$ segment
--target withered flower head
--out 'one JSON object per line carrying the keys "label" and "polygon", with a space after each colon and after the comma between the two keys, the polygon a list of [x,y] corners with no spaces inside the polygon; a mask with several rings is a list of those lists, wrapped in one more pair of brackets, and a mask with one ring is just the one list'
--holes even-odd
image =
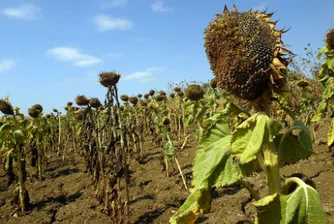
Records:
{"label": "withered flower head", "polygon": [[83,95],[78,95],[75,99],[76,104],[80,106],[85,106],[89,105],[89,99],[85,98],[87,97]]}
{"label": "withered flower head", "polygon": [[43,110],[43,108],[40,104],[36,104],[31,107],[32,108],[39,112],[40,114]]}
{"label": "withered flower head", "polygon": [[216,78],[214,78],[210,80],[210,87],[214,89],[217,87],[217,82]]}
{"label": "withered flower head", "polygon": [[134,105],[136,105],[138,102],[138,98],[134,96],[129,98],[129,102],[133,104]]}
{"label": "withered flower head", "polygon": [[99,80],[102,86],[103,85],[105,87],[110,87],[115,86],[118,82],[121,76],[121,75],[116,72],[101,72],[99,75]]}
{"label": "withered flower head", "polygon": [[102,106],[102,105],[98,98],[90,98],[89,103],[92,107],[97,109],[98,108]]}
{"label": "withered flower head", "polygon": [[155,92],[154,90],[150,90],[149,93],[150,96],[152,96],[156,93]]}
{"label": "withered flower head", "polygon": [[164,100],[166,98],[165,95],[161,95],[159,94],[155,96],[156,101],[160,101],[159,102]]}
{"label": "withered flower head", "polygon": [[177,91],[177,95],[182,98],[184,96],[184,92],[183,91],[179,91],[178,93]]}
{"label": "withered flower head", "polygon": [[29,116],[31,116],[33,118],[38,118],[40,113],[39,111],[33,108],[29,108],[28,111]]}
{"label": "withered flower head", "polygon": [[128,95],[122,95],[121,94],[120,99],[125,102],[129,100],[129,99]]}
{"label": "withered flower head", "polygon": [[179,87],[175,87],[174,90],[176,92],[180,92],[181,90],[181,88]]}
{"label": "withered flower head", "polygon": [[186,94],[187,99],[195,101],[197,101],[203,98],[204,94],[204,92],[203,88],[199,85],[195,84],[190,84],[192,85],[189,85],[185,91],[185,96]]}
{"label": "withered flower head", "polygon": [[330,29],[330,31],[329,29],[326,35],[325,42],[326,42],[326,46],[328,49],[328,50],[332,51],[330,50],[334,50],[334,29]]}
{"label": "withered flower head", "polygon": [[230,12],[225,5],[224,14],[218,14],[205,30],[205,43],[206,53],[210,63],[211,68],[216,78],[219,87],[224,88],[236,96],[243,99],[251,101],[256,100],[266,92],[273,90],[277,92],[281,91],[285,85],[286,80],[284,76],[288,62],[284,57],[286,55],[292,55],[292,53],[283,47],[283,43],[281,39],[282,34],[287,31],[275,30],[276,22],[270,22],[273,13],[246,11],[248,12],[240,12],[235,8]]}
{"label": "withered flower head", "polygon": [[1,99],[0,102],[0,110],[3,114],[8,115],[14,115],[14,111],[12,105],[10,103],[3,99]]}

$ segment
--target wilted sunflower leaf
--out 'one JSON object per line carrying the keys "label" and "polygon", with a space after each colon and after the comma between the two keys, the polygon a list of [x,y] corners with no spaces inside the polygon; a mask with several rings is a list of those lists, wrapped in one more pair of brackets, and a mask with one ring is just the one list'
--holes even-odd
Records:
{"label": "wilted sunflower leaf", "polygon": [[323,97],[326,101],[327,100],[333,97],[334,93],[334,77],[329,77],[327,81],[326,80],[325,88],[323,92]]}
{"label": "wilted sunflower leaf", "polygon": [[221,112],[221,113],[223,116],[227,116],[240,115],[238,114],[243,113],[247,112],[243,110],[233,103],[228,103],[225,107]]}
{"label": "wilted sunflower leaf", "polygon": [[208,189],[211,187],[216,185],[219,180],[218,185],[222,186],[223,185],[230,184],[237,181],[239,174],[236,169],[232,168],[231,162],[227,163],[227,160],[230,156],[231,145],[230,144],[231,137],[228,124],[224,120],[219,120],[203,137],[200,142],[197,150],[193,169],[194,181],[195,188],[201,188]]}
{"label": "wilted sunflower leaf", "polygon": [[187,199],[184,203],[179,209],[176,213],[175,215],[170,218],[170,223],[173,224],[194,224],[198,217],[204,213],[209,211],[210,210],[211,200],[211,195],[210,190],[202,189],[194,189],[194,191],[189,195]]}
{"label": "wilted sunflower leaf", "polygon": [[320,224],[327,224],[328,222],[327,216],[323,208],[318,194],[316,190],[312,187],[303,182],[300,178],[293,177],[286,180],[285,184],[282,189],[282,194],[276,194],[268,196],[260,200],[253,203],[257,210],[258,215],[255,223],[262,224],[266,223],[277,224],[295,223]]}
{"label": "wilted sunflower leaf", "polygon": [[326,100],[322,100],[319,105],[317,109],[317,111],[315,115],[313,117],[311,121],[313,122],[320,121],[323,113],[326,111],[328,104]]}
{"label": "wilted sunflower leaf", "polygon": [[329,147],[333,145],[334,141],[334,117],[331,121],[328,132],[328,139],[327,144]]}
{"label": "wilted sunflower leaf", "polygon": [[4,123],[0,128],[0,138],[1,142],[4,141],[5,141],[5,139],[9,130],[11,130],[12,126],[12,125],[8,123]]}
{"label": "wilted sunflower leaf", "polygon": [[208,118],[203,121],[203,125],[206,127],[213,124],[215,122],[221,117],[221,114],[219,113],[217,113],[212,116]]}
{"label": "wilted sunflower leaf", "polygon": [[[280,140],[279,149],[279,156],[280,160],[284,162],[289,164],[297,162],[302,159],[307,159],[313,152],[312,144],[312,140],[308,129],[305,125],[305,124],[298,120],[295,120],[291,127],[288,130],[282,137]],[[299,130],[299,134],[293,134],[294,129],[295,130]]]}
{"label": "wilted sunflower leaf", "polygon": [[328,68],[332,70],[333,72],[334,70],[334,58],[329,58],[331,59],[327,59],[326,61]]}
{"label": "wilted sunflower leaf", "polygon": [[16,130],[15,132],[14,130],[13,136],[16,144],[18,144],[23,143],[23,142],[25,138],[25,137],[24,133],[20,130]]}
{"label": "wilted sunflower leaf", "polygon": [[245,164],[255,159],[260,151],[264,143],[268,142],[272,142],[275,137],[279,132],[281,126],[278,122],[271,119],[266,115],[264,114],[257,113],[239,125],[236,129],[232,136],[232,152],[239,156],[241,164]]}

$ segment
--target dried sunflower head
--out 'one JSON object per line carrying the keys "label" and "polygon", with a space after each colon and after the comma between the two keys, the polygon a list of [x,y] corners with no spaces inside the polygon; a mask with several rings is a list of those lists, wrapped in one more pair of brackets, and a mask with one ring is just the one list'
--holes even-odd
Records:
{"label": "dried sunflower head", "polygon": [[92,107],[97,109],[98,108],[102,106],[102,105],[98,98],[90,98],[89,103]]}
{"label": "dried sunflower head", "polygon": [[36,110],[40,113],[43,111],[43,108],[40,104],[36,104],[31,107]]}
{"label": "dried sunflower head", "polygon": [[129,98],[129,102],[133,104],[134,105],[136,105],[138,102],[138,98],[134,96]]}
{"label": "dried sunflower head", "polygon": [[184,92],[183,91],[179,91],[178,93],[177,91],[177,95],[182,98],[184,96]]}
{"label": "dried sunflower head", "polygon": [[101,72],[99,75],[99,82],[105,87],[110,87],[115,86],[118,82],[121,76],[121,75],[116,72]]}
{"label": "dried sunflower head", "polygon": [[129,100],[129,99],[128,95],[121,95],[120,99],[125,102]]}
{"label": "dried sunflower head", "polygon": [[148,99],[150,95],[148,94],[144,94],[144,98],[147,99]]}
{"label": "dried sunflower head", "polygon": [[159,94],[155,96],[156,101],[160,101],[159,102],[164,100],[166,97],[167,96]]}
{"label": "dried sunflower head", "polygon": [[75,99],[76,104],[80,106],[87,106],[89,103],[89,99],[85,98],[87,97],[83,95],[78,95]]}
{"label": "dried sunflower head", "polygon": [[0,102],[0,110],[3,114],[8,115],[14,115],[14,111],[12,105],[10,103],[3,99],[1,99]]}
{"label": "dried sunflower head", "polygon": [[210,80],[210,87],[214,89],[217,87],[217,82],[216,78],[214,78]]}
{"label": "dried sunflower head", "polygon": [[31,116],[33,118],[38,118],[40,113],[39,111],[33,108],[29,108],[28,111],[29,116]]}
{"label": "dried sunflower head", "polygon": [[330,31],[329,29],[326,35],[325,42],[326,42],[326,46],[328,49],[328,50],[332,51],[330,50],[334,50],[334,29],[330,29]]}
{"label": "dried sunflower head", "polygon": [[206,53],[210,63],[211,68],[217,80],[217,84],[222,88],[226,88],[231,93],[240,98],[251,101],[255,100],[269,90],[280,91],[284,85],[285,81],[284,75],[288,61],[284,56],[293,54],[283,47],[283,43],[281,37],[285,31],[275,29],[276,22],[270,22],[273,13],[246,11],[248,12],[240,12],[235,8],[230,12],[225,5],[224,14],[218,14],[205,30],[205,43]]}
{"label": "dried sunflower head", "polygon": [[181,90],[181,88],[179,87],[175,87],[174,90],[176,92],[180,92]]}
{"label": "dried sunflower head", "polygon": [[197,101],[203,98],[204,94],[204,92],[203,88],[199,85],[195,84],[190,84],[192,85],[189,85],[185,91],[185,96],[190,100]]}
{"label": "dried sunflower head", "polygon": [[155,92],[154,90],[150,90],[149,93],[150,96],[152,96],[156,93]]}

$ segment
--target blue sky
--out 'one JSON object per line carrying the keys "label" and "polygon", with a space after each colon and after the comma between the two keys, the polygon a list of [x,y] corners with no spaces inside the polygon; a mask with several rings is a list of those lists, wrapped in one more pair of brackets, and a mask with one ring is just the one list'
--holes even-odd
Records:
{"label": "blue sky", "polygon": [[305,46],[309,43],[315,48],[322,46],[324,36],[327,30],[334,27],[333,0],[306,1],[302,0],[259,1],[243,0],[203,0],[76,0],[0,0],[0,24],[1,28],[0,41],[0,98],[9,95],[12,105],[19,106],[24,114],[32,104],[39,103],[43,105],[46,113],[51,112],[52,108],[63,108],[67,101],[74,101],[75,95],[84,94],[88,97],[98,97],[103,101],[106,89],[98,83],[98,72],[115,70],[122,75],[119,85],[120,94],[147,93],[151,89],[166,89],[168,83],[189,80],[206,81],[213,77],[203,46],[204,30],[217,13],[222,11],[225,4],[231,9],[234,3],[241,12],[250,9],[266,9],[276,12],[271,20],[279,20],[277,28],[291,28],[283,37],[284,43],[290,45],[290,49],[298,54],[303,54]]}

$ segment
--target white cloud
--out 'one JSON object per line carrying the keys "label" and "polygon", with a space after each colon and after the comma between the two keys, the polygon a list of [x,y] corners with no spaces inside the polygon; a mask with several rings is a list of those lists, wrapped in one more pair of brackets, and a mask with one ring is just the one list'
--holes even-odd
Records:
{"label": "white cloud", "polygon": [[165,7],[164,2],[165,1],[158,1],[154,2],[151,6],[152,10],[155,12],[170,12],[174,10],[171,8]]}
{"label": "white cloud", "polygon": [[268,5],[268,3],[267,2],[263,2],[253,8],[253,11],[261,11],[259,12],[266,10]]}
{"label": "white cloud", "polygon": [[74,65],[80,67],[88,66],[90,65],[94,65],[102,62],[102,59],[99,58],[94,56],[82,53],[77,49],[73,48],[65,47],[56,47],[58,48],[54,48],[47,50],[47,55],[51,56],[57,60],[66,62],[70,62]]}
{"label": "white cloud", "polygon": [[133,23],[130,21],[126,19],[119,18],[115,18],[110,16],[104,15],[99,15],[95,17],[94,17],[93,21],[96,26],[98,27],[99,31],[104,32],[104,31],[121,29],[122,30],[128,30],[132,28],[133,27]]}
{"label": "white cloud", "polygon": [[37,19],[39,12],[40,14],[41,8],[38,7],[32,4],[23,4],[15,8],[6,8],[2,10],[2,14],[7,15],[5,16],[16,18],[18,19],[31,20]]}
{"label": "white cloud", "polygon": [[122,78],[122,80],[128,81],[131,80],[138,80],[141,82],[148,82],[152,81],[156,79],[153,75],[156,72],[160,72],[165,70],[166,69],[155,67],[151,67],[153,68],[149,68],[143,71],[140,71],[136,72],[126,75],[125,74]]}
{"label": "white cloud", "polygon": [[120,7],[124,6],[128,4],[128,0],[107,0],[101,5],[104,7]]}
{"label": "white cloud", "polygon": [[0,73],[1,73],[7,72],[14,68],[16,63],[15,62],[15,61],[8,59],[3,59],[5,60],[0,60]]}

